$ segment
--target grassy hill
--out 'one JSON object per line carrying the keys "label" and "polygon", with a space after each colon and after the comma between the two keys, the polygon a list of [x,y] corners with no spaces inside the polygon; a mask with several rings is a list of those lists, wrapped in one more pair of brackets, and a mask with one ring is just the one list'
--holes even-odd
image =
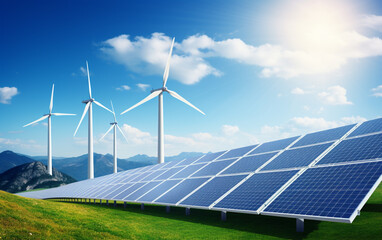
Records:
{"label": "grassy hill", "polygon": [[382,185],[380,185],[358,216],[352,224],[311,221],[305,221],[305,233],[295,233],[295,219],[228,213],[226,222],[220,222],[220,212],[191,209],[191,216],[185,216],[183,208],[171,208],[171,213],[166,213],[164,207],[156,206],[146,206],[144,211],[140,211],[140,206],[135,204],[129,204],[125,210],[121,204],[116,208],[111,206],[77,203],[37,200],[24,198],[0,191],[0,239],[147,239],[303,239],[376,239],[382,237]]}

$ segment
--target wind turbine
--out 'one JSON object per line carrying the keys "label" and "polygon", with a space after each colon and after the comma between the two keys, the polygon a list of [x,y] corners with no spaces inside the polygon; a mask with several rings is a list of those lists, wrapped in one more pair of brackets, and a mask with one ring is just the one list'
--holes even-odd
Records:
{"label": "wind turbine", "polygon": [[52,113],[53,103],[54,87],[54,83],[52,87],[52,88],[50,104],[49,108],[49,112],[48,114],[44,114],[43,117],[40,118],[35,121],[32,122],[23,126],[24,127],[28,126],[41,121],[47,118],[48,118],[48,147],[47,151],[48,155],[48,172],[51,176],[52,174],[52,152],[51,133],[51,116],[68,116],[75,115],[77,114],[59,113]]}
{"label": "wind turbine", "polygon": [[92,97],[91,88],[90,77],[88,63],[86,60],[87,72],[88,81],[89,93],[89,99],[87,100],[82,101],[82,103],[86,104],[85,108],[79,123],[74,133],[74,137],[75,136],[84,117],[87,111],[88,113],[88,178],[93,180],[94,176],[94,170],[93,149],[93,129],[92,108],[92,102],[108,111],[112,112],[111,111],[93,98]]}
{"label": "wind turbine", "polygon": [[175,98],[181,101],[195,109],[204,115],[206,115],[202,111],[186,100],[174,91],[167,89],[166,84],[169,74],[170,62],[175,38],[173,38],[171,46],[166,65],[163,77],[163,84],[161,88],[155,89],[151,91],[151,94],[133,106],[121,113],[121,115],[152,99],[158,96],[158,163],[164,163],[164,140],[163,111],[163,93],[166,92]]}
{"label": "wind turbine", "polygon": [[118,125],[116,118],[115,113],[112,102],[111,103],[113,116],[114,118],[114,122],[110,123],[111,127],[108,130],[102,137],[100,140],[102,140],[112,129],[114,130],[113,135],[113,149],[114,167],[114,173],[117,173],[117,146],[116,131],[117,127],[118,129],[127,142],[128,142],[126,137],[121,129]]}

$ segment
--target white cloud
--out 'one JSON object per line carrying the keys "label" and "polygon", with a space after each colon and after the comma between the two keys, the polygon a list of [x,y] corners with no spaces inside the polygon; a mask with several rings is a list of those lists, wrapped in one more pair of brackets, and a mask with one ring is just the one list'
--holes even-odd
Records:
{"label": "white cloud", "polygon": [[338,85],[334,86],[332,86],[327,89],[327,91],[322,92],[317,95],[322,99],[324,103],[331,105],[349,105],[353,103],[349,101],[348,100],[346,94],[347,93],[346,89]]}
{"label": "white cloud", "polygon": [[381,85],[377,86],[378,87],[372,89],[371,91],[373,92],[373,96],[378,97],[382,97],[382,85]]}
{"label": "white cloud", "polygon": [[359,122],[366,121],[366,119],[362,117],[358,116],[352,116],[350,117],[344,117],[337,121],[329,121],[322,118],[300,117],[295,117],[291,119],[291,123],[295,128],[300,129],[305,129],[311,131],[315,131],[327,129],[334,128],[350,124],[358,123]]}
{"label": "white cloud", "polygon": [[147,91],[145,90],[151,86],[148,84],[139,83],[135,85],[143,91]]}
{"label": "white cloud", "polygon": [[16,95],[19,93],[16,87],[2,87],[4,88],[0,88],[0,103],[7,104],[9,104],[11,99]]}
{"label": "white cloud", "polygon": [[80,71],[83,76],[87,76],[87,70],[83,67],[81,65],[80,70]]}
{"label": "white cloud", "polygon": [[131,89],[132,88],[127,85],[123,85],[117,88],[116,89],[120,91],[126,90],[127,91]]}
{"label": "white cloud", "polygon": [[369,28],[382,32],[382,16],[370,15],[364,15],[362,19],[361,20],[361,25],[362,25]]}
{"label": "white cloud", "polygon": [[297,87],[297,88],[292,89],[291,92],[293,94],[299,95],[303,95],[307,93],[307,92],[302,89]]}
{"label": "white cloud", "polygon": [[222,128],[223,133],[228,136],[231,136],[237,133],[238,131],[239,133],[239,127],[237,126],[227,125],[223,125]]}

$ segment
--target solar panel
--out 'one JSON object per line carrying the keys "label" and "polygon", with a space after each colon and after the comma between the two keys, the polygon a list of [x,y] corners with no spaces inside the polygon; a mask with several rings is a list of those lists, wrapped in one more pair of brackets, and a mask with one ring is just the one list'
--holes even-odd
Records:
{"label": "solar panel", "polygon": [[295,141],[299,137],[291,137],[293,138],[289,138],[275,141],[264,143],[257,148],[253,151],[252,150],[251,154],[261,153],[270,152],[283,149],[285,148]]}
{"label": "solar panel", "polygon": [[[181,161],[152,165],[79,182],[56,188],[18,194],[22,196],[40,198],[88,198],[114,200],[210,209],[228,211],[333,221],[350,222],[354,219],[356,210],[360,209],[382,179],[382,118],[357,125],[352,125],[291,138],[209,154],[199,157],[188,158]],[[354,132],[347,136],[350,131]]]}
{"label": "solar panel", "polygon": [[374,162],[370,163],[366,163],[337,166],[321,167],[311,168],[307,170],[275,199],[264,211],[268,213],[297,214],[295,215],[314,216],[332,218],[349,219],[355,212],[363,200],[372,188],[381,177],[382,171],[382,162]]}
{"label": "solar panel", "polygon": [[348,136],[350,137],[367,134],[375,132],[379,132],[382,131],[382,118],[377,118],[379,119],[376,119],[364,122],[356,129]]}
{"label": "solar panel", "polygon": [[168,180],[163,182],[161,182],[163,183],[157,186],[153,189],[149,191],[144,195],[138,199],[136,201],[151,202],[153,201],[161,195],[169,190],[181,181],[182,180]]}
{"label": "solar panel", "polygon": [[233,159],[229,160],[226,160],[213,162],[209,164],[192,175],[192,177],[205,176],[210,176],[215,175],[221,171],[236,160],[237,159]]}
{"label": "solar panel", "polygon": [[351,124],[353,125],[349,125],[332,129],[317,132],[308,134],[306,135],[292,146],[293,147],[308,145],[325,142],[331,141],[339,139],[343,136],[355,126],[355,124]]}
{"label": "solar panel", "polygon": [[204,163],[202,164],[190,165],[186,167],[182,170],[176,174],[169,178],[171,179],[182,178],[186,178],[192,174],[194,173],[201,168],[207,164]]}
{"label": "solar panel", "polygon": [[193,163],[198,163],[207,162],[211,161],[219,157],[227,151],[221,151],[223,152],[212,153],[204,155],[204,156],[195,162]]}
{"label": "solar panel", "polygon": [[199,189],[180,203],[180,205],[184,205],[201,206],[207,207],[210,205],[230,189],[247,176],[248,175],[237,175],[235,176],[231,176],[217,177],[208,182],[208,183]]}
{"label": "solar panel", "polygon": [[275,155],[278,153],[276,152],[272,152],[274,153],[268,153],[256,155],[248,156],[242,158],[227,169],[223,172],[220,174],[232,174],[239,173],[252,172],[256,170]]}
{"label": "solar panel", "polygon": [[312,162],[322,153],[329,147],[333,144],[331,143],[325,143],[327,144],[316,145],[298,148],[286,150],[274,159],[261,170],[262,171],[279,169],[288,168],[293,168],[307,166]]}
{"label": "solar panel", "polygon": [[135,200],[141,196],[148,191],[152,189],[157,186],[157,185],[162,182],[149,182],[143,186],[135,191],[136,192],[131,193],[131,194],[124,198],[124,200],[130,200],[134,201]]}
{"label": "solar panel", "polygon": [[297,173],[297,169],[292,171],[273,172],[263,173],[257,173],[252,176],[215,205],[214,208],[225,209],[234,209],[252,211],[257,211],[260,206],[262,205],[278,190],[290,179]]}
{"label": "solar panel", "polygon": [[232,158],[236,157],[240,157],[247,153],[256,147],[258,145],[253,145],[251,146],[243,147],[241,148],[233,149],[228,152],[220,157],[217,158],[217,160],[224,159]]}
{"label": "solar panel", "polygon": [[320,160],[317,164],[324,164],[333,163],[348,162],[360,160],[364,160],[380,158],[382,157],[382,134],[375,135],[361,137],[344,140],[324,157],[324,158]]}
{"label": "solar panel", "polygon": [[158,199],[153,202],[155,202],[173,204],[175,204],[182,199],[191,192],[203,183],[209,179],[207,178],[196,178],[192,179],[187,179],[182,182],[166,193]]}

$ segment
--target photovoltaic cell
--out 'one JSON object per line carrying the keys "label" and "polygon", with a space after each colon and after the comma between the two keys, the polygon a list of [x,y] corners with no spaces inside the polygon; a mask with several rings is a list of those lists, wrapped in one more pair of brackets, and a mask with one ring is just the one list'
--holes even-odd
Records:
{"label": "photovoltaic cell", "polygon": [[211,205],[215,201],[230,189],[247,176],[248,175],[237,175],[235,176],[231,176],[217,177],[213,179],[194,193],[181,202],[180,205],[185,205],[202,206],[207,207]]}
{"label": "photovoltaic cell", "polygon": [[216,208],[235,209],[253,211],[257,211],[260,206],[261,206],[277,191],[290,179],[297,173],[297,169],[293,171],[272,172],[264,173],[257,173],[252,176],[241,185],[229,194],[213,207]]}
{"label": "photovoltaic cell", "polygon": [[195,162],[197,161],[195,160],[197,160],[202,156],[197,156],[199,157],[194,157],[188,158],[182,161],[178,164],[176,165],[178,166],[182,166],[189,165]]}
{"label": "photovoltaic cell", "polygon": [[376,134],[378,135],[373,135],[362,137],[344,140],[341,142],[316,164],[323,164],[344,162],[348,162],[360,160],[364,160],[380,158],[382,157],[382,134]]}
{"label": "photovoltaic cell", "polygon": [[252,154],[269,152],[283,149],[285,148],[295,141],[298,137],[291,137],[293,138],[289,138],[275,141],[264,143],[257,148],[253,151],[250,153]]}
{"label": "photovoltaic cell", "polygon": [[148,183],[137,190],[126,197],[125,196],[124,200],[129,200],[133,201],[140,197],[141,196],[148,191],[152,189],[157,186],[157,185],[162,182],[148,182]]}
{"label": "photovoltaic cell", "polygon": [[160,169],[156,171],[146,177],[140,180],[143,181],[150,181],[154,179],[165,172],[166,172],[166,169]]}
{"label": "photovoltaic cell", "polygon": [[171,177],[169,178],[171,179],[182,178],[186,178],[197,171],[198,170],[202,167],[206,165],[205,163],[203,164],[189,165],[179,172]]}
{"label": "photovoltaic cell", "polygon": [[354,124],[350,125],[349,125],[332,129],[317,132],[308,134],[306,135],[301,139],[292,146],[294,147],[303,146],[313,144],[324,142],[326,142],[340,139],[343,136],[351,129],[356,125]]}
{"label": "photovoltaic cell", "polygon": [[215,175],[221,171],[225,168],[230,164],[236,160],[237,159],[231,159],[229,160],[224,160],[210,163],[205,167],[201,169],[192,175],[191,176],[191,177],[208,176]]}
{"label": "photovoltaic cell", "polygon": [[223,172],[220,174],[232,174],[237,173],[252,172],[256,170],[275,155],[278,153],[276,152],[272,152],[274,153],[268,153],[256,155],[248,156],[244,157],[235,163]]}
{"label": "photovoltaic cell", "polygon": [[159,185],[158,186],[148,192],[137,200],[141,201],[150,202],[154,201],[154,200],[167,191],[173,187],[181,181],[182,180],[168,180],[163,182]]}
{"label": "photovoltaic cell", "polygon": [[333,144],[331,143],[325,143],[327,144],[316,145],[287,150],[282,153],[265,166],[261,171],[280,169],[289,168],[293,168],[307,166],[312,162],[322,153],[329,147]]}
{"label": "photovoltaic cell", "polygon": [[370,190],[382,174],[382,162],[374,162],[370,163],[354,164],[347,165],[311,168],[306,171],[285,190],[263,211],[268,212],[290,214],[297,214],[326,217],[341,218],[350,218]]}
{"label": "photovoltaic cell", "polygon": [[182,161],[180,160],[176,160],[169,162],[169,163],[162,168],[162,169],[166,169],[170,168],[174,166],[180,162]]}
{"label": "photovoltaic cell", "polygon": [[169,178],[173,175],[175,174],[184,168],[185,167],[173,167],[175,168],[168,169],[162,174],[155,178],[154,180],[165,180]]}
{"label": "photovoltaic cell", "polygon": [[208,162],[214,160],[223,154],[226,151],[221,151],[223,152],[212,153],[204,155],[204,156],[195,162],[193,163],[201,163]]}
{"label": "photovoltaic cell", "polygon": [[125,190],[134,184],[130,183],[126,183],[128,184],[123,184],[121,187],[117,188],[112,188],[115,190],[113,191],[104,198],[106,199],[110,199],[112,198],[121,192]]}
{"label": "photovoltaic cell", "polygon": [[225,159],[237,157],[240,157],[247,153],[256,147],[258,145],[253,145],[251,146],[250,146],[234,149],[231,150],[225,154],[218,158],[216,159]]}
{"label": "photovoltaic cell", "polygon": [[136,190],[141,187],[145,184],[147,183],[140,182],[142,183],[137,183],[133,184],[133,185],[116,196],[111,199],[116,200],[124,200],[122,199],[129,195]]}
{"label": "photovoltaic cell", "polygon": [[178,185],[162,196],[157,200],[154,202],[163,203],[175,204],[179,201],[186,196],[203,183],[209,179],[210,178],[197,178],[193,179],[187,179],[182,182]]}
{"label": "photovoltaic cell", "polygon": [[349,137],[350,137],[367,134],[375,132],[379,132],[382,131],[382,118],[377,118],[379,119],[376,119],[364,122],[349,135]]}
{"label": "photovoltaic cell", "polygon": [[106,188],[107,190],[104,191],[98,195],[97,194],[97,198],[103,199],[105,197],[116,189],[117,189],[123,185],[124,184],[117,184],[115,185],[111,185]]}

